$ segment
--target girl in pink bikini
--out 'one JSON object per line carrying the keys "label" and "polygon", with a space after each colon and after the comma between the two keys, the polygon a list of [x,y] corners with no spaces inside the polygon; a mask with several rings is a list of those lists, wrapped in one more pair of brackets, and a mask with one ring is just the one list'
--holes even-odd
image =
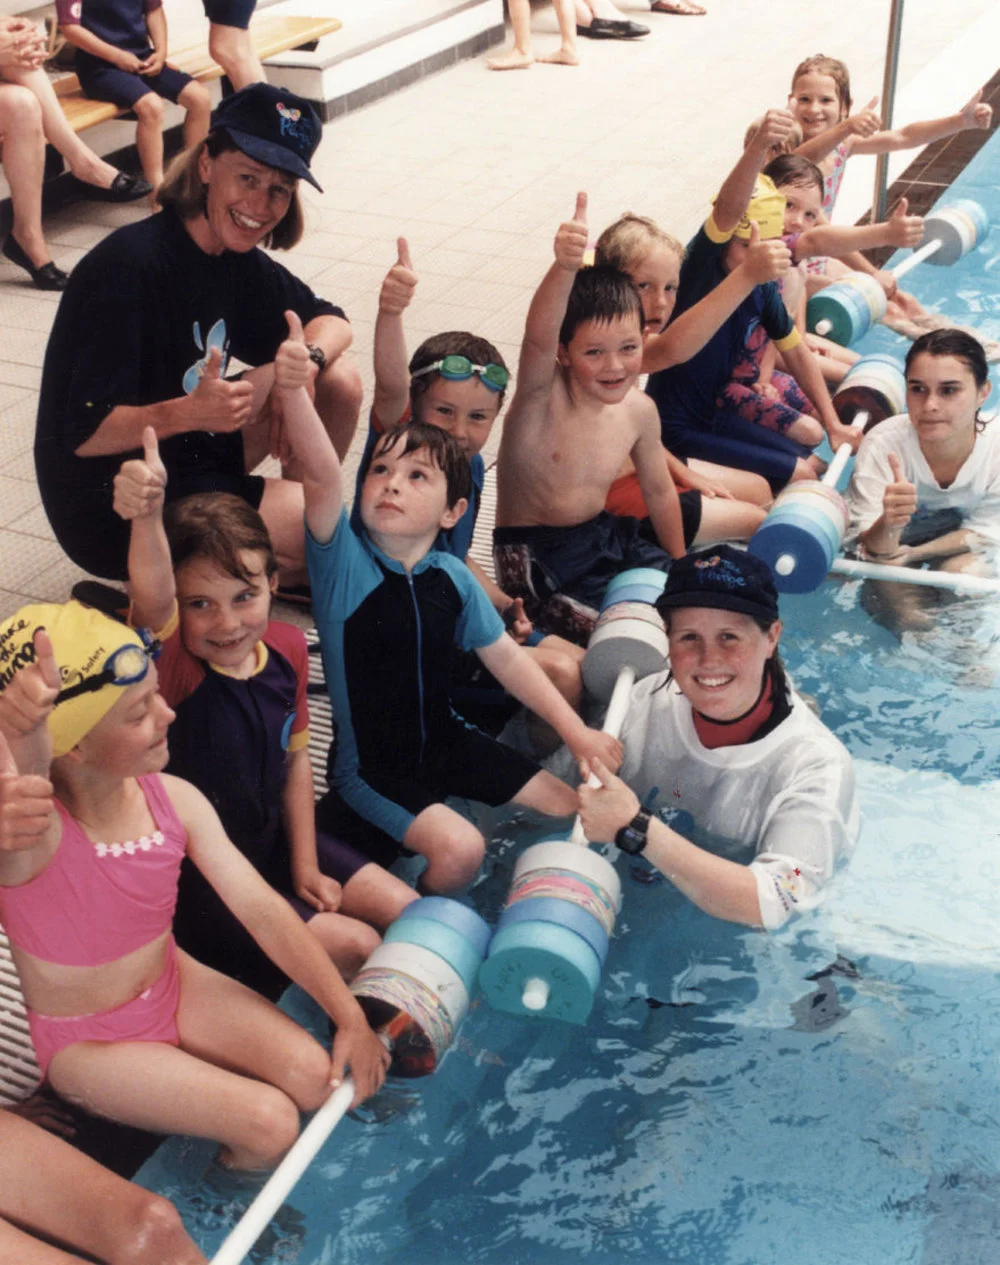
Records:
{"label": "girl in pink bikini", "polygon": [[[381,1086],[389,1056],[319,943],[228,840],[210,803],[191,784],[159,773],[167,761],[167,727],[174,716],[158,692],[154,650],[140,634],[89,608],[72,603],[26,607],[0,626],[0,731],[11,747],[5,774],[4,814],[18,825],[5,833],[0,858],[0,918],[7,931],[25,995],[39,1066],[56,1092],[92,1112],[148,1130],[213,1138],[222,1144],[220,1160],[231,1169],[271,1167],[298,1136],[299,1113],[316,1109],[349,1068],[360,1100]],[[315,998],[337,1026],[331,1058],[312,1037],[263,998],[176,949],[171,931],[180,862],[186,853],[272,959]]]}
{"label": "girl in pink bikini", "polygon": [[[873,155],[923,146],[966,129],[989,129],[992,118],[992,107],[981,101],[982,91],[977,91],[958,113],[942,118],[915,122],[900,128],[884,129],[875,108],[879,98],[874,98],[858,113],[850,114],[852,102],[848,68],[840,59],[815,54],[798,64],[793,75],[788,107],[801,128],[804,140],[795,152],[817,164],[824,175],[822,210],[830,218],[844,177],[848,158],[853,155]],[[913,297],[898,291],[893,275],[875,268],[858,252],[842,258],[851,268],[876,276],[890,301],[895,299],[910,318],[925,314],[922,308]],[[836,278],[826,275],[826,258],[816,257],[807,262],[807,291],[810,295]]]}

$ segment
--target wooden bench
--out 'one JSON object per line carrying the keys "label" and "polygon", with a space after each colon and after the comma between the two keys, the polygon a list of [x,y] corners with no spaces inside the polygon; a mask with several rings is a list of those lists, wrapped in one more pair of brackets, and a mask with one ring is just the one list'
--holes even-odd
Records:
{"label": "wooden bench", "polygon": [[[263,61],[279,53],[305,45],[340,29],[343,23],[334,18],[264,15],[252,21],[250,32],[257,55]],[[129,113],[113,103],[89,99],[83,95],[76,74],[67,74],[55,80],[54,87],[64,113],[74,130],[78,132]],[[204,43],[170,50],[167,62],[203,83],[223,77],[222,68],[211,58],[206,45]]]}

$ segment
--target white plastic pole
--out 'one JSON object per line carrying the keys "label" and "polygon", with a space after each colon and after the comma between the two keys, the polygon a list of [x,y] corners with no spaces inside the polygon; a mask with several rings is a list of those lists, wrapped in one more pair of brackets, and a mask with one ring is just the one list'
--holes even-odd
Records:
{"label": "white plastic pole", "polygon": [[918,249],[908,258],[891,270],[891,274],[897,281],[914,268],[937,252],[942,247],[942,239],[935,238]]}
{"label": "white plastic pole", "polygon": [[355,1090],[352,1078],[347,1077],[319,1109],[273,1174],[212,1259],[211,1265],[239,1265],[286,1199],[330,1134],[343,1117],[353,1101]]}
{"label": "white plastic pole", "polygon": [[[830,465],[820,481],[825,485],[835,487],[852,453],[851,445],[845,442],[838,448]],[[870,415],[867,410],[861,410],[855,416],[851,423],[852,427],[862,431],[869,419]]]}
{"label": "white plastic pole", "polygon": [[831,572],[855,578],[904,583],[949,590],[962,594],[1000,594],[1000,578],[984,577],[961,572],[949,572],[941,570],[919,570],[904,566],[893,566],[850,559],[840,558],[833,562]]}
{"label": "white plastic pole", "polygon": [[[607,710],[602,731],[616,738],[619,738],[628,710],[631,690],[636,678],[635,667],[627,663],[620,668]],[[587,846],[588,841],[585,836],[580,816],[577,815],[570,838],[570,842]],[[592,787],[600,786],[600,781],[592,773],[587,784]]]}

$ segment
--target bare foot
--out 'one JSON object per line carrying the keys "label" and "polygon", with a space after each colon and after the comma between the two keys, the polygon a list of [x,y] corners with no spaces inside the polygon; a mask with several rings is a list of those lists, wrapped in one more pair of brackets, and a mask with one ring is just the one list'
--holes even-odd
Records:
{"label": "bare foot", "polygon": [[530,68],[533,64],[533,59],[531,55],[522,52],[515,48],[497,57],[489,59],[486,64],[489,69],[498,71]]}
{"label": "bare foot", "polygon": [[580,63],[579,58],[573,50],[562,47],[553,52],[536,58],[539,63],[566,65],[567,66],[578,66]]}

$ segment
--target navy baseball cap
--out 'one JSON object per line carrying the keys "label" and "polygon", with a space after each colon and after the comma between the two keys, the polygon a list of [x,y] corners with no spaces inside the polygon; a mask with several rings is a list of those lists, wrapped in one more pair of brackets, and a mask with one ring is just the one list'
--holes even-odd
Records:
{"label": "navy baseball cap", "polygon": [[663,592],[655,605],[661,613],[666,609],[685,607],[704,607],[732,611],[773,620],[778,618],[778,596],[770,567],[755,556],[726,544],[721,544],[712,548],[685,555],[671,564]]}
{"label": "navy baseball cap", "polygon": [[306,180],[322,193],[322,188],[310,172],[309,165],[322,137],[322,123],[312,103],[296,94],[268,83],[255,83],[223,99],[211,115],[210,130],[225,129],[236,146],[249,157],[268,166]]}

